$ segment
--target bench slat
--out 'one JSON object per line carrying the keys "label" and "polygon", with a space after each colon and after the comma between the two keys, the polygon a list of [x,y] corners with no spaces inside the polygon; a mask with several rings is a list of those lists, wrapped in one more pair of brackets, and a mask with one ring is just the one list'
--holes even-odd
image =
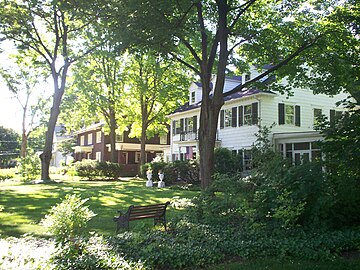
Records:
{"label": "bench slat", "polygon": [[120,213],[119,217],[115,217],[114,220],[117,224],[117,233],[120,227],[124,227],[128,228],[129,226],[129,221],[144,219],[149,218],[154,218],[154,224],[161,222],[164,226],[166,231],[166,220],[165,218],[166,208],[169,203],[168,201],[167,203],[163,204],[144,205],[140,206],[130,206],[126,214],[124,216]]}

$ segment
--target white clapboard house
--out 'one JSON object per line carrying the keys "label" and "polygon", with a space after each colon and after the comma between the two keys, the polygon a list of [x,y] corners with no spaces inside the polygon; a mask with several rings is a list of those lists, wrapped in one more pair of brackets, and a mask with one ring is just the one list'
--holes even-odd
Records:
{"label": "white clapboard house", "polygon": [[[331,97],[323,94],[314,95],[311,89],[292,89],[294,95],[290,96],[274,91],[270,88],[266,91],[262,91],[251,87],[225,97],[225,102],[220,113],[218,126],[216,147],[224,147],[242,155],[244,171],[251,169],[251,157],[250,150],[256,140],[255,133],[259,131],[259,126],[270,126],[275,124],[271,131],[270,138],[276,150],[281,152],[285,156],[292,159],[296,165],[304,160],[312,160],[320,155],[318,143],[322,138],[318,131],[314,131],[314,125],[319,115],[323,114],[331,120],[341,115],[343,108],[336,106],[336,102],[345,98],[344,94]],[[198,132],[202,91],[200,83],[194,82],[189,88],[189,101],[169,115],[171,122],[170,149],[167,153],[167,160],[174,160],[195,159],[198,155]],[[226,78],[223,93],[230,91],[240,84],[258,75],[257,70],[253,68],[251,72],[243,75]],[[216,78],[212,79],[214,86]]]}

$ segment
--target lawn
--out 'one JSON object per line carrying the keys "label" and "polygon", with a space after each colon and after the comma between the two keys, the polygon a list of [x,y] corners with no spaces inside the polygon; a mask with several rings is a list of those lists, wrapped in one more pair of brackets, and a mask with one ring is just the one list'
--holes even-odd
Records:
{"label": "lawn", "polygon": [[[125,210],[132,204],[137,205],[160,203],[168,201],[173,201],[175,197],[182,198],[190,198],[196,195],[196,192],[181,189],[177,190],[166,188],[162,189],[145,187],[145,180],[141,179],[124,179],[123,181],[111,182],[64,181],[60,183],[42,184],[25,184],[18,182],[0,182],[0,234],[2,237],[11,236],[17,237],[26,233],[30,233],[36,236],[46,236],[46,232],[44,227],[40,225],[40,222],[48,212],[52,206],[58,203],[64,198],[66,194],[81,194],[81,198],[89,198],[87,204],[91,210],[97,214],[89,223],[89,229],[103,235],[110,235],[115,233],[115,224],[112,219],[120,209]],[[135,230],[144,226],[151,227],[151,220],[146,221],[132,222],[129,227]],[[170,207],[167,211],[167,219],[169,220],[177,215],[181,214],[181,210]]]}

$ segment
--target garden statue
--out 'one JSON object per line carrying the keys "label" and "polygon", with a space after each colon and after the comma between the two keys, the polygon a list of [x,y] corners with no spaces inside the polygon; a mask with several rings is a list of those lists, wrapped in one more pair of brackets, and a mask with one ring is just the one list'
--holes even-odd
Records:
{"label": "garden statue", "polygon": [[152,172],[151,170],[147,170],[146,174],[147,176],[148,181],[146,183],[146,187],[152,187],[153,185],[153,181],[151,180],[152,178]]}
{"label": "garden statue", "polygon": [[159,175],[159,179],[160,181],[158,183],[158,187],[160,188],[164,188],[165,186],[165,182],[163,181],[164,177],[164,172],[163,174],[161,170],[159,170],[158,177]]}

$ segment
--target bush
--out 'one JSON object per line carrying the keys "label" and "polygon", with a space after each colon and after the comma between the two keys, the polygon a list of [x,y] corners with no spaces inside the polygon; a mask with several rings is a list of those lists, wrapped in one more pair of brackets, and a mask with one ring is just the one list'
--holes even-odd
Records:
{"label": "bush", "polygon": [[19,172],[23,181],[27,182],[28,181],[33,180],[39,177],[40,177],[41,167],[41,162],[39,157],[34,151],[30,150],[27,154],[25,158],[21,158],[20,160],[19,167]]}
{"label": "bush", "polygon": [[0,169],[0,181],[4,180],[11,179],[15,178],[15,173],[14,169]]}
{"label": "bush", "polygon": [[146,172],[148,169],[152,169],[153,179],[158,180],[158,174],[160,170],[164,173],[164,181],[168,184],[173,184],[178,180],[183,181],[190,184],[199,183],[199,167],[198,163],[194,160],[190,160],[184,161],[177,160],[172,162],[153,162],[144,164],[141,168],[141,172],[144,178],[146,178]]}
{"label": "bush", "polygon": [[80,162],[76,162],[74,166],[75,166],[75,170],[77,175],[80,177],[86,178],[90,180],[92,180],[99,176],[99,172],[97,170],[98,161],[94,160],[91,160],[85,159]]}
{"label": "bush", "polygon": [[76,175],[80,176],[81,177],[86,178],[89,180],[93,180],[99,178],[111,179],[116,180],[120,177],[121,173],[121,168],[120,164],[108,162],[99,162],[95,160],[83,160],[80,162],[76,162],[74,166],[75,166]]}
{"label": "bush", "polygon": [[235,154],[230,150],[226,148],[216,148],[214,151],[214,173],[225,174],[232,174],[243,171],[242,164],[242,155],[238,154]]}
{"label": "bush", "polygon": [[116,180],[120,177],[121,173],[121,168],[120,164],[116,163],[106,162],[99,162],[96,169],[99,171],[100,176],[104,176],[103,177],[112,179]]}
{"label": "bush", "polygon": [[74,243],[76,239],[85,235],[87,223],[95,214],[84,205],[88,199],[81,199],[80,195],[73,194],[75,195],[66,195],[63,201],[55,206],[50,210],[50,214],[46,215],[42,223],[47,229],[55,238],[57,244],[65,244],[69,242]]}

